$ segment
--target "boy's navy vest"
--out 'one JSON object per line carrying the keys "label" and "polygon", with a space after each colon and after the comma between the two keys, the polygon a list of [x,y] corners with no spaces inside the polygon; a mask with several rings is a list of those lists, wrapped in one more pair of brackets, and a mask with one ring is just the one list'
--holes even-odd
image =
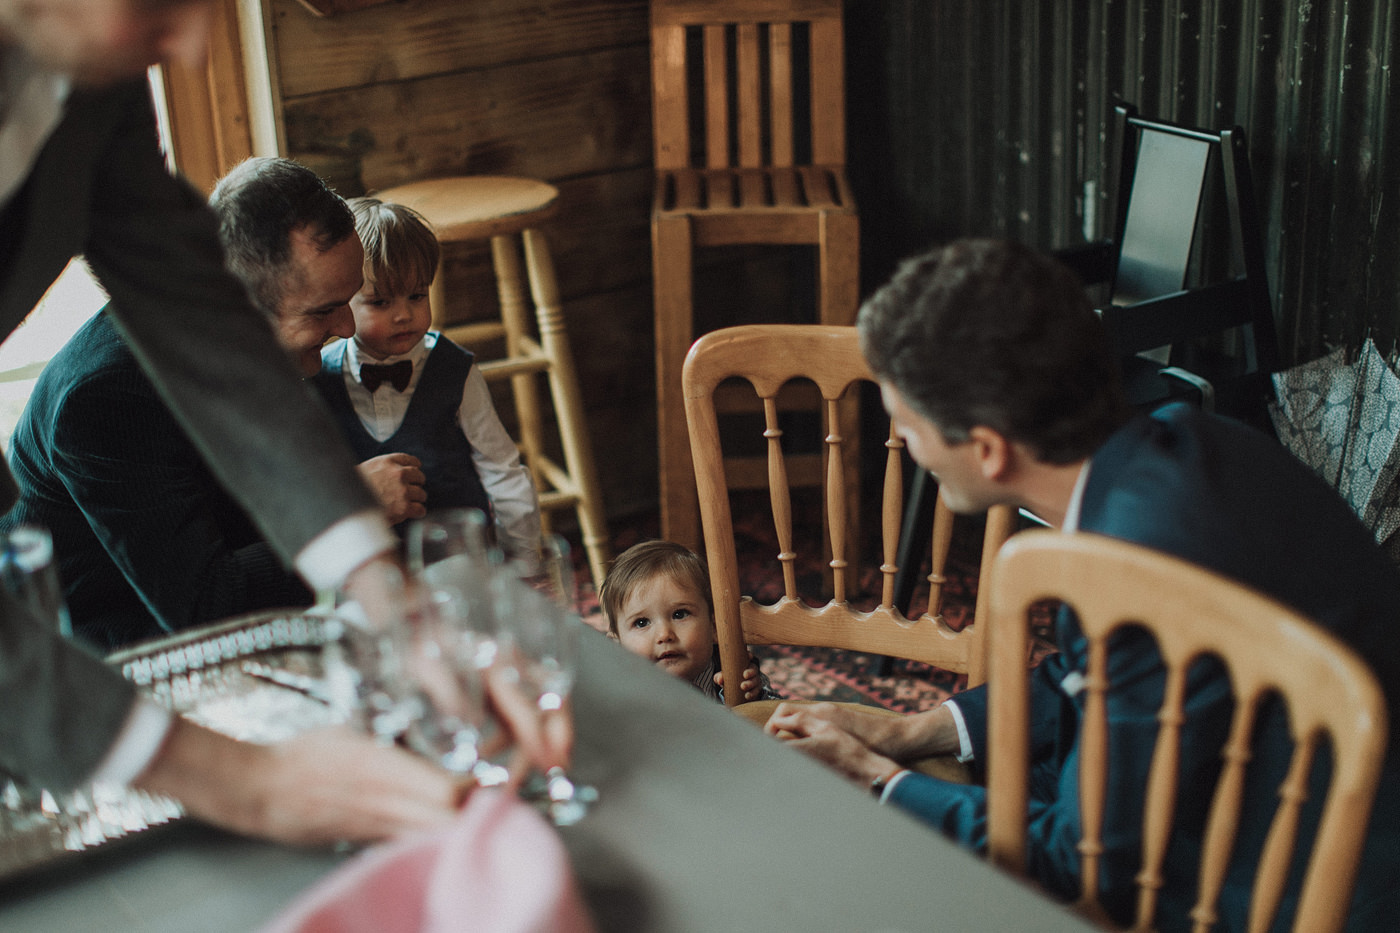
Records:
{"label": "boy's navy vest", "polygon": [[[399,429],[381,443],[364,428],[354,410],[347,392],[344,373],[345,343],[338,340],[323,350],[321,371],[312,379],[349,441],[358,462],[396,451],[419,457],[425,477],[426,505],[430,510],[459,507],[476,507],[491,515],[490,503],[472,459],[472,448],[460,426],[457,413],[462,401],[464,383],[473,364],[473,355],[441,335],[423,363],[423,369]],[[378,391],[395,391],[386,385]]]}

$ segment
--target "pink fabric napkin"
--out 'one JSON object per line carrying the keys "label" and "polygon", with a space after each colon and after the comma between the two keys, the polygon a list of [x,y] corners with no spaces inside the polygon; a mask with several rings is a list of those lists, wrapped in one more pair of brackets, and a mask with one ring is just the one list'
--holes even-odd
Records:
{"label": "pink fabric napkin", "polygon": [[461,815],[445,830],[398,839],[366,850],[309,889],[263,930],[267,933],[443,933],[468,930],[495,933],[591,933],[594,928],[574,882],[568,858],[554,829],[535,811],[509,792],[479,789],[472,794]]}

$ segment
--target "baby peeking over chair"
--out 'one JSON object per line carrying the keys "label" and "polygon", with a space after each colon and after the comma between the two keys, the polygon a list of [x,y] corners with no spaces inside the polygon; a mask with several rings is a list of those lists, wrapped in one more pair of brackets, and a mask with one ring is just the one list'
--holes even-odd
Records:
{"label": "baby peeking over chair", "polygon": [[[598,593],[608,624],[609,636],[633,653],[651,660],[659,669],[692,683],[708,697],[722,702],[723,694],[710,583],[704,562],[688,548],[670,541],[650,540],[632,546],[617,558]],[[744,700],[777,699],[753,657],[740,685]]]}

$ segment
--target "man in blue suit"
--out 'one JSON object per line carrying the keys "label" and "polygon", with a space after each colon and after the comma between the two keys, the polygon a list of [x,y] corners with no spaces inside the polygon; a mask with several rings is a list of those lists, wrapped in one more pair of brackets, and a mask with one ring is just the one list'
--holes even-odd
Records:
{"label": "man in blue suit", "polygon": [[[916,463],[938,476],[941,496],[957,512],[978,512],[1001,502],[1024,508],[1065,531],[1093,531],[1159,549],[1238,580],[1295,608],[1346,641],[1373,665],[1389,700],[1393,736],[1353,900],[1348,930],[1389,929],[1400,905],[1400,767],[1394,737],[1400,718],[1400,657],[1392,635],[1400,604],[1400,575],[1335,492],[1271,439],[1234,422],[1178,404],[1145,416],[1129,413],[1098,319],[1073,274],[1050,260],[1011,242],[964,240],[911,260],[863,306],[858,320],[864,352],[880,382],[885,405]],[[954,754],[977,764],[987,749],[986,691],[968,690],[934,710],[890,721],[868,721],[830,705],[779,708],[766,727],[976,851],[986,847],[985,788],[948,783],[905,770],[901,763],[936,754]],[[1086,660],[1083,639],[1071,614],[1063,613],[1056,628],[1060,651],[1032,672],[1032,801],[1028,869],[1044,886],[1068,898],[1079,894],[1078,734]],[[1128,919],[1141,846],[1141,796],[1155,733],[1164,670],[1149,637],[1117,638],[1110,656],[1110,780],[1101,899],[1122,920]],[[1176,818],[1158,920],[1160,930],[1188,929],[1204,822],[1232,704],[1228,681],[1219,665],[1202,664],[1192,674]],[[1273,708],[1258,731],[1237,844],[1220,904],[1221,929],[1243,929],[1252,875],[1290,751],[1282,709]],[[1319,794],[1312,793],[1305,815],[1305,834],[1316,824]]]}

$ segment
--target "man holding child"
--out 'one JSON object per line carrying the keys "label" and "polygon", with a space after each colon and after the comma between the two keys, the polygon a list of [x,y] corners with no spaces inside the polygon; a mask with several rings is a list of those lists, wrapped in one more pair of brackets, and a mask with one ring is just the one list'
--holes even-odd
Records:
{"label": "man holding child", "polygon": [[[16,428],[9,460],[20,491],[19,503],[0,521],[0,529],[28,522],[49,529],[75,634],[107,649],[257,609],[310,604],[312,594],[281,560],[221,482],[159,394],[118,330],[116,309],[108,307],[89,320],[45,368]],[[284,159],[253,159],[235,168],[220,182],[211,198],[228,264],[272,323],[278,341],[304,377],[320,369],[322,343],[354,332],[349,303],[360,287],[362,252],[349,207],[309,169]],[[359,468],[393,522],[424,514],[423,475],[416,457],[392,452],[366,460]],[[296,385],[280,403],[289,405],[304,388]]]}

